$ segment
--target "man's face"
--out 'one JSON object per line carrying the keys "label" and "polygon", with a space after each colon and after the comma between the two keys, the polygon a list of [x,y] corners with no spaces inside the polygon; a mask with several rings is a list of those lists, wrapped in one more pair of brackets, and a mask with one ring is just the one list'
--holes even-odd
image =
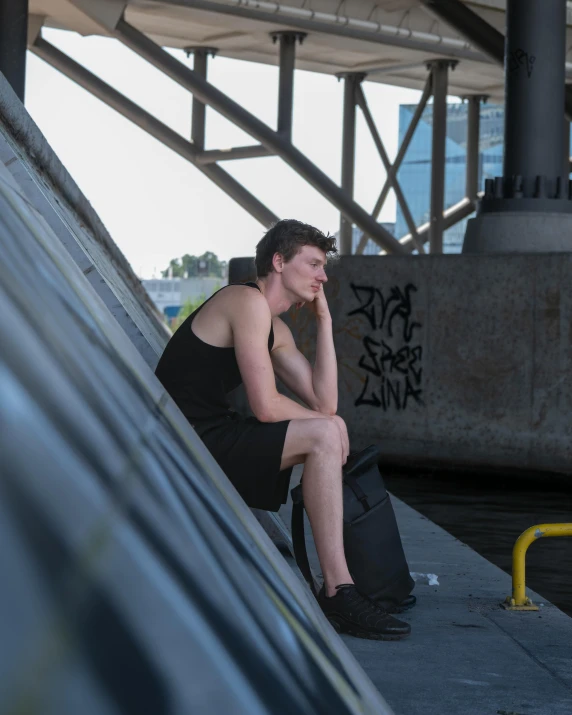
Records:
{"label": "man's face", "polygon": [[299,301],[309,302],[313,301],[321,287],[327,280],[325,269],[327,258],[325,252],[315,246],[306,245],[289,261],[283,264],[282,277],[284,286]]}

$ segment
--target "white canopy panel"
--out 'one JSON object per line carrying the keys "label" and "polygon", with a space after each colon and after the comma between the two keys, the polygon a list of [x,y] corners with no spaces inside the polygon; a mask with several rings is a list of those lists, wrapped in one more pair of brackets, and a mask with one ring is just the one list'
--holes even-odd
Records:
{"label": "white canopy panel", "polygon": [[[331,74],[346,72],[367,72],[367,80],[418,89],[423,87],[427,75],[426,61],[446,57],[459,60],[456,69],[450,74],[449,93],[453,95],[484,94],[496,100],[503,100],[503,69],[470,44],[454,29],[431,13],[421,0],[275,0],[128,0],[125,19],[163,46],[177,48],[200,46],[216,47],[221,56],[269,64],[278,64],[278,50],[270,35],[279,30],[293,30],[308,33],[303,43],[297,50],[296,68]],[[113,0],[30,0],[30,13],[43,17],[44,25],[75,31],[85,35],[105,33],[105,29],[89,17],[89,6],[113,8],[124,3]],[[472,0],[466,4],[497,30],[504,32],[506,0]],[[568,53],[568,74],[572,75],[572,48]],[[572,46],[572,31],[568,29],[567,47]],[[572,9],[568,9],[568,27],[572,26]]]}

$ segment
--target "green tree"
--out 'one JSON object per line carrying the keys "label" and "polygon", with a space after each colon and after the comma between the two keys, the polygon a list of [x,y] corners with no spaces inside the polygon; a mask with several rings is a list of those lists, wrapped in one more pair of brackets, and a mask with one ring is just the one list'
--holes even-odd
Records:
{"label": "green tree", "polygon": [[186,276],[191,277],[203,276],[223,278],[226,274],[226,261],[220,261],[214,253],[208,251],[199,256],[185,254],[180,258],[172,259],[167,268],[162,273],[162,278],[167,278],[171,272],[173,277],[177,277],[182,278]]}

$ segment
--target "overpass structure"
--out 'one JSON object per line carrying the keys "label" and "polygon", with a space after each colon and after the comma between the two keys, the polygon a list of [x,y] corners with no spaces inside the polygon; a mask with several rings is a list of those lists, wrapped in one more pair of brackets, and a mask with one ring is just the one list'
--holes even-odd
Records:
{"label": "overpass structure", "polygon": [[[572,58],[565,55],[571,39],[572,11],[564,0],[513,2],[502,0],[342,0],[290,0],[283,2],[245,0],[4,0],[0,63],[22,97],[25,46],[192,163],[265,226],[278,217],[224,170],[223,163],[230,160],[278,155],[328,199],[340,212],[340,243],[343,254],[350,254],[353,224],[363,232],[357,253],[361,253],[369,237],[386,253],[402,255],[413,252],[442,252],[443,231],[476,210],[480,191],[485,193],[479,207],[487,216],[472,224],[484,225],[468,243],[467,250],[513,250],[504,224],[507,212],[533,212],[521,225],[532,228],[538,211],[558,214],[560,224],[568,212],[569,121],[572,111],[572,91],[564,83],[572,74]],[[42,38],[42,26],[115,37],[193,94],[193,114],[189,140],[174,132]],[[345,82],[341,186],[337,185],[292,144],[293,87],[295,67],[339,76]],[[209,57],[215,55],[280,65],[277,126],[269,127],[210,84],[207,77]],[[428,98],[433,97],[430,219],[426,225],[416,227],[396,175]],[[380,82],[423,90],[420,103],[392,165],[366,101],[367,82]],[[466,198],[444,212],[446,104],[448,94],[466,98],[470,105],[468,119]],[[478,187],[479,105],[485,98],[500,100],[507,96],[506,174],[484,187]],[[362,111],[388,176],[372,211],[367,211],[353,199],[357,108]],[[206,104],[252,135],[253,145],[205,151]],[[408,225],[408,235],[396,239],[376,221],[390,190],[394,191]],[[194,70],[175,60],[163,47],[183,49],[194,56]],[[507,55],[509,70],[505,84],[505,34],[509,29],[512,42]],[[544,238],[541,248],[561,250],[560,240],[549,246]],[[524,243],[534,247],[535,226]]]}

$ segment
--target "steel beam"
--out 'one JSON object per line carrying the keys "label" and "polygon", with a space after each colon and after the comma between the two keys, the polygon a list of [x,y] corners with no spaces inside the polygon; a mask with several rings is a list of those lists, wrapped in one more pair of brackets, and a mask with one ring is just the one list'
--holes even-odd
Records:
{"label": "steel beam", "polygon": [[[457,30],[476,47],[500,65],[504,65],[505,49],[505,37],[476,13],[459,0],[420,0],[424,5],[435,15]],[[572,87],[565,84],[565,110],[568,120],[572,121]],[[548,11],[550,5],[557,3],[552,1],[542,4]]]}
{"label": "steel beam", "polygon": [[457,30],[487,56],[497,63],[502,63],[504,55],[504,36],[472,10],[463,2],[459,0],[421,0],[422,4],[433,14]]}
{"label": "steel beam", "polygon": [[[447,230],[460,221],[468,217],[475,211],[476,203],[465,197],[459,202],[443,212],[443,229]],[[417,235],[419,240],[424,243],[428,241],[430,231],[431,223],[427,222],[417,228]],[[417,247],[410,232],[399,239],[400,243],[410,251],[414,250]]]}
{"label": "steel beam", "polygon": [[113,34],[118,39],[131,49],[195,95],[203,102],[213,108],[252,136],[270,151],[277,154],[315,188],[351,221],[390,253],[406,254],[405,250],[391,234],[380,226],[373,218],[303,154],[277,132],[273,130],[222,92],[201,78],[174,58],[142,33],[121,19]]}
{"label": "steel beam", "polygon": [[411,121],[405,134],[395,160],[387,176],[386,180],[372,212],[373,218],[377,219],[392,186],[392,181],[396,176],[424,110],[432,93],[432,76],[429,72],[421,97]]}
{"label": "steel beam", "polygon": [[215,163],[219,161],[233,160],[264,157],[274,155],[264,147],[260,145],[237,147],[226,149],[209,150],[198,153],[196,159],[197,164],[204,165]]}
{"label": "steel beam", "polygon": [[292,133],[293,101],[295,58],[295,50],[297,41],[302,42],[306,34],[292,31],[279,31],[271,34],[272,40],[279,43],[279,82],[278,105],[278,117],[277,126],[278,132],[290,141]]}
{"label": "steel beam", "polygon": [[[192,102],[191,135],[191,140],[198,151],[203,151],[205,146],[206,130],[206,106],[193,95]],[[215,56],[218,50],[216,48],[204,47],[188,47],[184,50],[188,55],[193,54],[193,68],[196,73],[205,80],[207,79],[208,65],[208,59],[209,55]]]}
{"label": "steel beam", "polygon": [[[352,19],[330,14],[331,22],[319,20],[325,13],[315,11],[310,8],[297,8],[276,3],[252,2],[245,0],[231,4],[209,0],[156,0],[159,2],[180,7],[191,8],[270,23],[273,27],[280,23],[295,29],[310,33],[319,33],[370,42],[376,44],[407,48],[428,54],[438,53],[454,58],[488,63],[488,57],[480,52],[475,52],[468,44],[456,39],[450,39],[424,32],[417,32],[404,27],[381,25],[374,22],[370,23],[372,29],[363,29],[368,21],[358,20],[353,24]],[[268,10],[263,9],[266,4]]]}
{"label": "steel beam", "polygon": [[273,213],[224,170],[217,166],[200,166],[197,161],[197,151],[193,144],[171,129],[101,80],[42,38],[38,37],[30,50],[49,64],[145,131],[182,157],[189,161],[262,224],[268,226],[278,221],[278,217]]}
{"label": "steel beam", "polygon": [[5,77],[22,103],[24,102],[25,92],[26,58],[28,23],[28,0],[0,0],[0,71]]}
{"label": "steel beam", "polygon": [[[356,86],[356,95],[357,103],[361,109],[383,164],[389,178],[391,168],[391,164],[383,143],[378,131],[374,120],[369,109],[366,98],[361,85]],[[405,197],[398,180],[396,176],[391,176],[391,184],[404,215],[407,224],[420,255],[425,253],[422,243],[418,239],[416,226]]]}
{"label": "steel beam", "polygon": [[480,115],[481,101],[486,100],[486,96],[476,95],[471,95],[466,97],[468,104],[467,133],[467,138],[466,185],[466,196],[473,201],[476,201],[478,189],[479,167],[479,148],[480,126]]}
{"label": "steel beam", "polygon": [[[356,116],[357,90],[365,77],[365,73],[349,73],[337,76],[344,81],[343,114],[341,184],[342,188],[350,198],[353,198],[354,188],[355,164]],[[352,251],[353,223],[342,213],[340,219],[339,246],[341,255],[350,255]]]}
{"label": "steel beam", "polygon": [[450,60],[437,60],[429,63],[433,77],[433,96],[432,141],[431,186],[430,209],[430,225],[429,240],[431,253],[443,253],[443,214],[444,206],[446,131],[447,113],[447,91],[448,71],[451,64]]}
{"label": "steel beam", "polygon": [[571,170],[570,167],[570,123],[565,117],[564,124],[564,140],[563,138],[564,151],[563,158],[564,156],[563,171],[563,177],[568,177]]}

